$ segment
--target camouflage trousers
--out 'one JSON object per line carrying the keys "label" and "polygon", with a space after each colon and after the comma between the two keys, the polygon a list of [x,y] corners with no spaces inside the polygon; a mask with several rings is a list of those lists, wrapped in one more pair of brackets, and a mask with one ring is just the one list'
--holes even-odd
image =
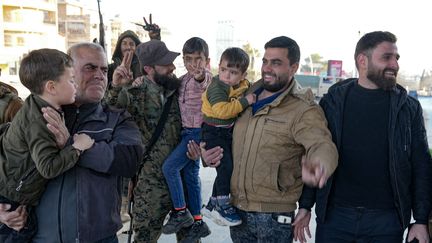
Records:
{"label": "camouflage trousers", "polygon": [[169,191],[162,172],[162,168],[161,164],[154,163],[153,161],[147,161],[138,177],[138,181],[134,190],[133,227],[135,234],[134,242],[141,243],[156,243],[160,236],[164,219],[171,209],[172,207]]}
{"label": "camouflage trousers", "polygon": [[[151,161],[147,161],[138,177],[137,184],[134,190],[133,226],[134,234],[135,232],[134,241],[136,243],[156,243],[161,235],[161,233],[163,222],[166,216],[172,208],[172,204],[168,187],[165,180],[162,170],[162,164],[158,165]],[[184,237],[188,230],[189,229],[179,230],[176,237],[178,241]],[[199,243],[200,239],[195,242]]]}

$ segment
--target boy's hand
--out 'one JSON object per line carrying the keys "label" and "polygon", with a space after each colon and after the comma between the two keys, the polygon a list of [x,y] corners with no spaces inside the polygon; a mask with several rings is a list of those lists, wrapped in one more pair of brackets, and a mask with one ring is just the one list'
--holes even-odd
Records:
{"label": "boy's hand", "polygon": [[203,81],[205,78],[206,71],[205,66],[205,62],[203,62],[200,60],[199,60],[196,66],[189,63],[187,64],[187,68],[191,73],[196,81]]}
{"label": "boy's hand", "polygon": [[250,105],[254,104],[256,101],[256,94],[252,93],[245,96],[245,97],[247,100],[249,104]]}
{"label": "boy's hand", "polygon": [[188,143],[187,148],[188,148],[187,155],[188,158],[195,161],[199,159],[201,155],[200,147],[199,146],[194,140],[190,140]]}
{"label": "boy's hand", "polygon": [[92,147],[94,143],[94,139],[93,139],[86,134],[82,133],[83,134],[75,134],[73,138],[74,140],[73,147],[81,151],[83,151],[88,149]]}

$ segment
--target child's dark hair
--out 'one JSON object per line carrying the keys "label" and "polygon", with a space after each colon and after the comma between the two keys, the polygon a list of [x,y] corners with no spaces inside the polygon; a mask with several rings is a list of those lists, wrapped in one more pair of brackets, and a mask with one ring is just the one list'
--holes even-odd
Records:
{"label": "child's dark hair", "polygon": [[45,48],[43,49],[33,50],[22,59],[19,71],[19,76],[21,83],[33,93],[33,94],[40,95],[43,93],[45,83],[49,80],[58,81],[60,77],[64,74],[66,67],[72,67],[73,63],[71,57],[64,53],[55,49],[51,49]]}
{"label": "child's dark hair", "polygon": [[195,52],[200,52],[204,53],[204,55],[207,59],[209,56],[209,50],[208,45],[204,39],[197,37],[193,37],[189,39],[185,42],[185,43],[182,50],[183,54],[192,54]]}
{"label": "child's dark hair", "polygon": [[220,59],[220,63],[224,60],[228,62],[228,67],[232,67],[239,68],[243,74],[246,72],[248,67],[249,67],[249,56],[243,49],[236,47],[230,47],[232,48],[227,48],[222,54]]}

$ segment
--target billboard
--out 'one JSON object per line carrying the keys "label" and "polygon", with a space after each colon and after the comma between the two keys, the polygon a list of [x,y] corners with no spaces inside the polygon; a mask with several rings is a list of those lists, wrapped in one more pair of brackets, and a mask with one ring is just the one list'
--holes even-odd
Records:
{"label": "billboard", "polygon": [[342,75],[342,61],[340,60],[328,60],[328,65],[327,76],[334,77],[341,77]]}

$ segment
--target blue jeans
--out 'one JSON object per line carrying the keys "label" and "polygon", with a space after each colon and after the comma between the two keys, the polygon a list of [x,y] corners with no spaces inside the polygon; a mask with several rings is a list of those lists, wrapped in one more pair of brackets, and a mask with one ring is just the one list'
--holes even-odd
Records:
{"label": "blue jeans", "polygon": [[235,226],[230,226],[230,234],[231,238],[234,243],[281,243],[279,242],[287,243],[291,243],[293,240],[293,229],[291,223],[281,223],[277,221],[279,215],[288,216],[293,222],[294,216],[294,212],[284,213],[269,213],[249,212],[238,210],[239,215],[242,221],[242,224]]}
{"label": "blue jeans", "polygon": [[325,223],[321,223],[317,222],[316,237],[316,243],[343,243],[347,242],[364,243],[368,242],[381,243],[401,243],[403,240],[403,234],[404,230],[401,225],[396,209],[377,209],[355,208],[336,206],[330,206],[326,215]]}
{"label": "blue jeans", "polygon": [[193,140],[199,144],[201,128],[183,128],[181,135],[181,142],[166,159],[162,167],[163,173],[167,182],[174,208],[182,208],[186,206],[185,197],[185,193],[183,187],[182,177],[180,172],[182,171],[183,177],[187,192],[188,200],[188,207],[192,215],[200,215],[201,203],[201,186],[199,176],[199,160],[194,161],[189,159],[186,154],[188,150],[187,145],[190,140]]}

